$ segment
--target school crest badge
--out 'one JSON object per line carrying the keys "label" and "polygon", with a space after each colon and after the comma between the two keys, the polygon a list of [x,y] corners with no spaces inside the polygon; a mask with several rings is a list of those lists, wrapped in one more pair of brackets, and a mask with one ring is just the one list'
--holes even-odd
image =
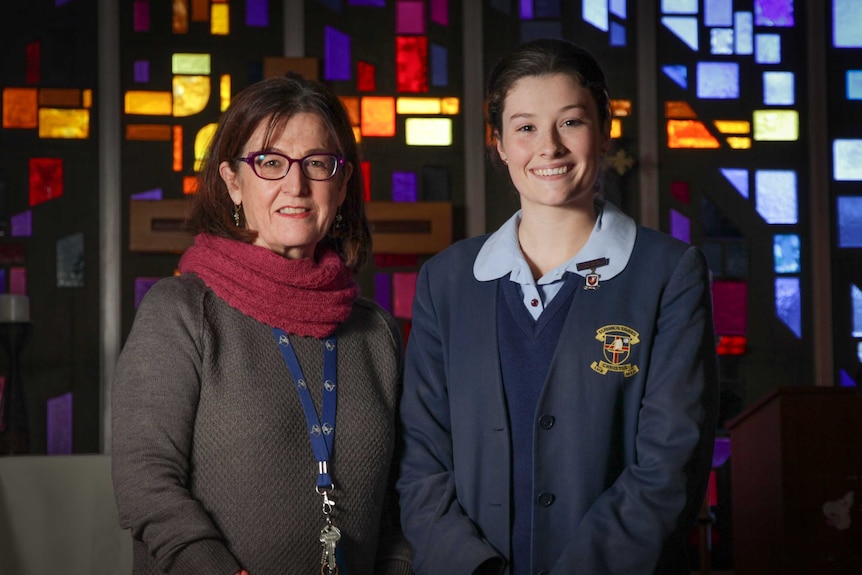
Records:
{"label": "school crest badge", "polygon": [[633,364],[626,363],[630,356],[632,346],[639,343],[639,333],[629,327],[621,325],[608,325],[598,329],[596,338],[602,345],[604,360],[592,362],[591,369],[605,376],[609,371],[620,372],[627,378],[639,372],[639,368]]}

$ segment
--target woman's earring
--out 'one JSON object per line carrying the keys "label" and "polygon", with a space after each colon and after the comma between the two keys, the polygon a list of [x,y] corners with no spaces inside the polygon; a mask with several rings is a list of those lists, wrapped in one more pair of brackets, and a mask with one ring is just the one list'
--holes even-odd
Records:
{"label": "woman's earring", "polygon": [[240,212],[241,204],[238,204],[234,206],[234,209],[233,217],[236,228],[240,226]]}
{"label": "woman's earring", "polygon": [[341,211],[341,206],[339,206],[336,213],[335,218],[334,228],[340,231],[344,229],[343,217]]}

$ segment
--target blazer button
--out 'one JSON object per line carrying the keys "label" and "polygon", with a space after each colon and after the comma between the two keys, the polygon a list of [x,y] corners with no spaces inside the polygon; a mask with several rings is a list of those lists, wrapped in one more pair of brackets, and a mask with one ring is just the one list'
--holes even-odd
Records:
{"label": "blazer button", "polygon": [[543,507],[548,507],[552,505],[555,499],[555,497],[552,493],[544,492],[538,495],[538,503]]}
{"label": "blazer button", "polygon": [[542,415],[539,419],[539,424],[542,429],[547,430],[551,429],[554,425],[555,421],[554,417],[550,415]]}

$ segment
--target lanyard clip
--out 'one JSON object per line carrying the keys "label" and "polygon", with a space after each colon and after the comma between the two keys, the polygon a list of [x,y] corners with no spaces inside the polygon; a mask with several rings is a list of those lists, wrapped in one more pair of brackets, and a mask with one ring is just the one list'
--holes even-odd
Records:
{"label": "lanyard clip", "polygon": [[332,512],[333,507],[335,506],[335,502],[329,498],[328,493],[334,489],[334,484],[329,484],[331,485],[327,488],[316,487],[316,492],[321,495],[322,495],[323,499],[322,508],[324,515],[329,516]]}

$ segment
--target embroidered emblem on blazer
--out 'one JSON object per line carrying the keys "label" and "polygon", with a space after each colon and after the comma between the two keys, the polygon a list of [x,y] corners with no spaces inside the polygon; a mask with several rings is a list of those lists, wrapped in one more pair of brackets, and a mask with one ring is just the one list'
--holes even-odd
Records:
{"label": "embroidered emblem on blazer", "polygon": [[605,375],[610,371],[623,373],[626,378],[638,373],[639,369],[636,365],[624,363],[629,359],[632,346],[639,343],[639,333],[624,325],[608,325],[598,329],[596,339],[601,342],[604,356],[606,361],[595,361],[591,364],[591,368],[598,373]]}

